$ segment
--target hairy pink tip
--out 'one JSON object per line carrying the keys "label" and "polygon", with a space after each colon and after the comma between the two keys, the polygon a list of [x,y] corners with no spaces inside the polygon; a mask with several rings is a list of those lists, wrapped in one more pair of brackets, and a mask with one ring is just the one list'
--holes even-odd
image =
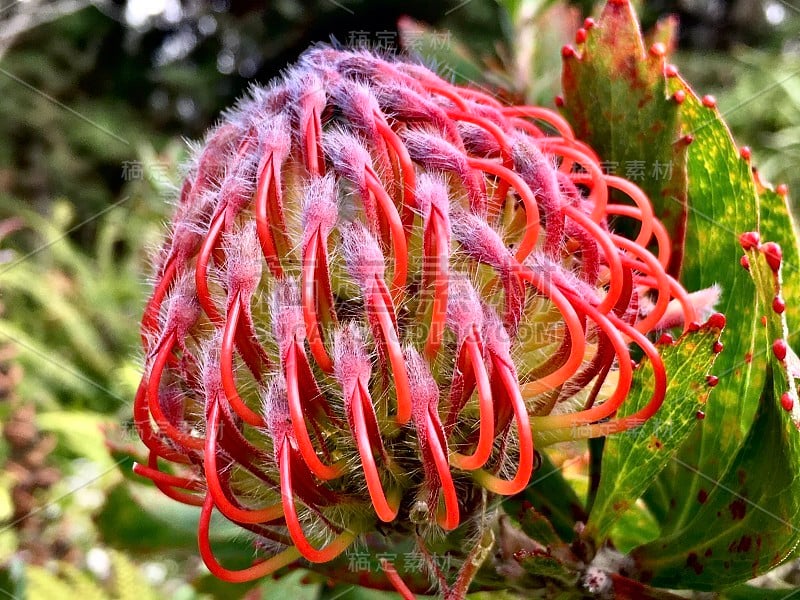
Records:
{"label": "hairy pink tip", "polygon": [[338,330],[334,335],[333,351],[334,361],[334,375],[342,386],[346,398],[351,398],[359,381],[368,384],[372,371],[372,365],[365,346],[363,335],[356,323],[352,322]]}
{"label": "hairy pink tip", "polygon": [[366,192],[366,174],[365,169],[367,165],[372,165],[370,154],[359,139],[351,134],[346,132],[342,129],[333,128],[326,131],[323,135],[325,153],[333,165],[334,171],[341,176],[351,181],[362,195]]}
{"label": "hairy pink tip", "polygon": [[287,397],[286,383],[282,376],[276,376],[271,379],[263,393],[262,403],[264,419],[271,437],[275,443],[274,451],[277,456],[282,440],[287,436],[291,437],[292,427]]}
{"label": "hairy pink tip", "polygon": [[200,307],[197,300],[191,274],[183,274],[177,281],[168,297],[166,315],[164,320],[165,328],[176,333],[178,341],[181,345],[187,339],[188,333],[200,316]]}
{"label": "hairy pink tip", "polygon": [[302,313],[299,290],[294,280],[290,279],[284,279],[277,282],[271,298],[271,309],[273,334],[279,346],[281,357],[283,357],[291,344],[298,340],[304,340],[306,335],[305,326]]}
{"label": "hairy pink tip", "polygon": [[262,273],[262,256],[260,244],[257,235],[255,222],[251,221],[238,230],[224,235],[223,244],[227,261],[225,274],[230,295],[238,292],[248,298],[254,293],[261,279]]}
{"label": "hairy pink tip", "polygon": [[460,212],[452,217],[452,230],[453,236],[459,243],[464,251],[473,259],[487,264],[496,269],[506,269],[512,260],[512,256],[498,233],[483,219],[476,215],[469,213]]}
{"label": "hairy pink tip", "polygon": [[445,219],[445,223],[449,224],[449,193],[447,184],[443,176],[426,173],[422,173],[417,179],[417,203],[426,223],[429,218],[432,210],[436,209],[441,215]]}
{"label": "hairy pink tip", "polygon": [[456,333],[460,344],[471,333],[473,325],[477,326],[479,330],[483,327],[483,308],[480,302],[477,291],[467,277],[453,277],[450,282],[448,297],[447,316],[447,324]]}
{"label": "hairy pink tip", "polygon": [[338,217],[338,209],[337,198],[338,192],[335,178],[330,173],[322,177],[313,179],[306,188],[303,199],[302,216],[304,242],[319,229],[324,240],[326,239],[336,224]]}
{"label": "hairy pink tip", "polygon": [[352,223],[342,227],[342,251],[349,273],[359,284],[365,290],[371,287],[375,278],[383,279],[385,270],[384,258],[377,240],[371,234],[361,223]]}

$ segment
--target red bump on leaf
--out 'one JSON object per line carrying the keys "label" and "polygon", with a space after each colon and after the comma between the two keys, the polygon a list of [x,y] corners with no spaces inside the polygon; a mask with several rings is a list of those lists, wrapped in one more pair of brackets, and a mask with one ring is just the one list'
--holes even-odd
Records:
{"label": "red bump on leaf", "polygon": [[706,325],[711,328],[722,329],[726,326],[726,317],[721,313],[714,313],[708,318]]}
{"label": "red bump on leaf", "polygon": [[740,259],[740,264],[745,270],[749,270],[750,269],[750,265],[749,258],[745,255],[743,255]]}
{"label": "red bump on leaf", "polygon": [[565,45],[562,47],[561,54],[564,59],[569,58],[576,56],[576,52],[573,46],[569,45]]}
{"label": "red bump on leaf", "polygon": [[787,342],[783,339],[778,339],[773,342],[772,349],[775,356],[778,360],[782,361],[786,359],[788,349]]}
{"label": "red bump on leaf", "polygon": [[767,242],[761,246],[761,250],[765,257],[771,269],[775,272],[779,271],[782,259],[782,249],[776,242]]}
{"label": "red bump on leaf", "polygon": [[753,248],[757,248],[760,243],[760,236],[758,232],[753,231],[742,233],[739,237],[739,241],[743,249],[747,251]]}
{"label": "red bump on leaf", "polygon": [[706,381],[708,386],[713,388],[714,387],[719,383],[719,379],[717,376],[713,375],[710,375],[706,376]]}
{"label": "red bump on leaf", "polygon": [[751,149],[747,146],[743,146],[740,150],[740,155],[745,161],[749,162],[751,159]]}
{"label": "red bump on leaf", "polygon": [[669,333],[664,333],[658,338],[657,344],[662,345],[668,346],[674,344],[675,341],[673,336]]}
{"label": "red bump on leaf", "polygon": [[591,29],[596,26],[596,21],[592,18],[591,17],[587,17],[584,21],[583,26],[583,28],[587,30],[587,31]]}
{"label": "red bump on leaf", "polygon": [[716,98],[712,95],[705,95],[702,99],[702,103],[704,107],[711,108],[715,108],[717,103],[716,102]]}
{"label": "red bump on leaf", "polygon": [[786,304],[784,300],[779,296],[775,296],[772,303],[772,308],[775,313],[780,314],[784,312],[786,308]]}
{"label": "red bump on leaf", "polygon": [[705,412],[701,410],[698,410],[696,413],[696,419],[701,420],[703,420],[705,417]]}
{"label": "red bump on leaf", "polygon": [[720,341],[716,341],[712,346],[712,351],[716,354],[718,354],[722,352],[724,348],[724,346]]}
{"label": "red bump on leaf", "polygon": [[650,46],[649,51],[649,55],[656,57],[663,57],[666,53],[666,46],[660,42],[656,42]]}
{"label": "red bump on leaf", "polygon": [[559,95],[554,98],[554,102],[557,107],[563,107],[564,105],[564,97]]}
{"label": "red bump on leaf", "polygon": [[788,193],[788,186],[785,184],[780,184],[775,189],[776,193],[782,196],[786,196]]}
{"label": "red bump on leaf", "polygon": [[672,64],[667,64],[664,71],[666,76],[670,78],[676,77],[678,74],[678,69],[676,65]]}
{"label": "red bump on leaf", "polygon": [[679,104],[683,103],[686,97],[686,94],[684,90],[678,90],[673,94],[673,98],[676,103]]}
{"label": "red bump on leaf", "polygon": [[782,406],[785,411],[790,412],[792,411],[794,405],[794,401],[789,391],[782,393],[780,400]]}
{"label": "red bump on leaf", "polygon": [[585,42],[587,38],[587,30],[584,28],[579,28],[576,33],[575,40],[576,44],[581,44]]}

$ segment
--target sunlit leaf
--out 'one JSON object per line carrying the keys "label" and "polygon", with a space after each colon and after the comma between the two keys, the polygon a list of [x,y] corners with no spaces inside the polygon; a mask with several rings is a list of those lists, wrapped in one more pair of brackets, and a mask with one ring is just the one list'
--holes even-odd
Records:
{"label": "sunlit leaf", "polygon": [[[742,158],[718,112],[707,99],[705,104],[687,88],[685,100],[681,105],[682,132],[693,137],[688,154],[689,194],[689,217],[686,240],[686,250],[682,279],[687,289],[701,289],[718,283],[722,289],[722,296],[716,308],[727,316],[727,327],[722,339],[725,347],[715,365],[714,372],[720,382],[711,395],[702,427],[698,428],[680,450],[677,461],[662,475],[672,510],[665,516],[664,534],[682,529],[699,507],[693,500],[706,483],[701,476],[681,465],[690,464],[704,476],[718,480],[728,471],[752,425],[765,382],[765,372],[752,357],[764,349],[756,344],[759,316],[756,292],[752,279],[740,263],[743,252],[739,240],[740,233],[757,230],[759,214],[758,198],[748,163]],[[683,84],[675,80],[675,88]]]}
{"label": "sunlit leaf", "polygon": [[753,357],[753,364],[765,371],[767,383],[762,393],[754,423],[736,458],[721,478],[713,478],[693,464],[676,459],[682,467],[695,475],[702,484],[695,498],[687,500],[693,507],[692,517],[678,530],[635,550],[633,555],[643,578],[658,586],[710,590],[746,580],[775,567],[789,556],[800,538],[800,529],[796,525],[800,516],[800,430],[800,410],[794,378],[787,373],[781,349],[774,350],[776,340],[785,340],[787,331],[785,314],[772,311],[771,301],[780,290],[779,278],[767,258],[771,251],[767,245],[747,251],[751,275],[758,291],[759,311],[765,316],[756,333],[757,355]]}
{"label": "sunlit leaf", "polygon": [[106,447],[103,427],[111,423],[109,418],[96,415],[87,412],[71,411],[52,411],[37,414],[37,425],[42,431],[54,433],[59,436],[62,450],[67,450],[77,457],[88,458],[102,470],[106,471],[113,468],[114,464]]}
{"label": "sunlit leaf", "polygon": [[578,46],[575,55],[565,55],[562,79],[564,95],[564,112],[579,139],[587,142],[599,154],[606,172],[628,178],[641,187],[649,196],[659,217],[669,230],[673,244],[670,271],[678,273],[682,255],[684,230],[686,223],[686,176],[685,167],[686,145],[679,142],[679,121],[678,104],[671,98],[664,73],[665,59],[661,53],[648,52],[644,45],[637,20],[630,4],[626,2],[608,2],[595,26],[588,31],[585,43]]}
{"label": "sunlit leaf", "polygon": [[[762,186],[757,181],[760,204],[760,234],[766,240],[773,240],[781,245],[783,257],[783,266],[782,297],[788,307],[786,315],[790,336],[800,332],[800,301],[800,247],[798,243],[798,229],[790,208],[788,196],[779,194],[772,190]],[[790,341],[796,344],[796,338],[790,337]]]}
{"label": "sunlit leaf", "polygon": [[[637,428],[608,438],[604,447],[600,484],[587,527],[588,533],[599,540],[605,540],[621,514],[629,510],[670,460],[692,430],[701,423],[698,419],[698,410],[704,416],[705,403],[712,388],[707,383],[706,378],[717,355],[712,349],[719,336],[719,328],[704,327],[695,333],[688,333],[673,345],[663,346],[661,352],[668,378],[668,386],[663,405],[656,415]],[[631,394],[617,415],[624,416],[637,412],[649,402],[652,391],[652,365],[645,360],[636,371]]]}

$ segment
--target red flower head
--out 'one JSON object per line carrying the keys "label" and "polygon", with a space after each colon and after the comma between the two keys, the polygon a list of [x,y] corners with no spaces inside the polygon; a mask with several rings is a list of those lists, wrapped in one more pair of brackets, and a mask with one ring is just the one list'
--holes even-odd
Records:
{"label": "red flower head", "polygon": [[[313,563],[331,562],[354,542],[370,543],[370,532],[413,537],[409,519],[424,535],[456,529],[480,509],[482,494],[514,495],[528,486],[535,464],[534,439],[605,435],[638,425],[658,411],[667,384],[664,366],[647,332],[696,321],[691,297],[665,272],[671,243],[645,194],[632,182],[603,173],[593,150],[576,140],[564,119],[543,108],[504,105],[482,92],[449,84],[420,66],[321,46],[311,50],[277,83],[255,90],[212,131],[190,167],[171,228],[155,267],[156,285],[141,323],[147,368],[135,402],[135,421],[150,452],[149,465],[136,467],[171,498],[203,507],[198,537],[202,556],[214,575],[236,582],[263,576],[302,557]],[[215,560],[207,536],[213,510],[253,533],[266,559],[242,571],[229,571]],[[653,365],[654,392],[647,406],[628,417],[614,418],[629,392],[634,366],[628,346],[634,343]],[[614,232],[608,224],[611,217],[636,223],[634,240]],[[630,202],[610,203],[612,189]],[[390,580],[398,580],[392,566],[384,562]],[[171,462],[180,476],[160,470]]]}

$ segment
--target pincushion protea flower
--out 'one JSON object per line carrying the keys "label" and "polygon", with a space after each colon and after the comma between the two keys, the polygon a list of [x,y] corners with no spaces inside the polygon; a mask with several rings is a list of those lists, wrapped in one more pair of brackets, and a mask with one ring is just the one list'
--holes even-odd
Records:
{"label": "pincushion protea flower", "polygon": [[[514,495],[528,486],[536,463],[534,441],[605,435],[634,427],[655,414],[663,400],[667,381],[664,366],[647,333],[695,322],[694,299],[666,272],[671,241],[643,192],[629,181],[602,172],[597,157],[556,113],[530,106],[506,106],[481,91],[451,85],[419,65],[321,46],[308,51],[278,82],[255,90],[210,133],[188,170],[170,232],[155,266],[155,288],[141,322],[146,371],[135,401],[135,423],[149,451],[149,464],[135,467],[172,499],[201,507],[199,551],[213,574],[233,582],[261,577],[303,558],[312,563],[332,562],[349,547],[369,546],[376,535],[411,539],[426,553],[426,540],[461,527],[474,531],[489,494]],[[243,570],[231,571],[216,561],[209,542],[210,519],[215,510],[253,534],[264,559]],[[628,344],[635,344],[653,365],[653,394],[646,407],[624,418],[614,418],[630,389],[634,367]],[[401,577],[390,561],[382,560],[385,576],[405,595],[429,585]],[[463,595],[475,568],[465,548],[463,566],[449,595]],[[612,231],[610,218],[635,222],[633,240]],[[611,203],[611,190],[631,201]]]}

